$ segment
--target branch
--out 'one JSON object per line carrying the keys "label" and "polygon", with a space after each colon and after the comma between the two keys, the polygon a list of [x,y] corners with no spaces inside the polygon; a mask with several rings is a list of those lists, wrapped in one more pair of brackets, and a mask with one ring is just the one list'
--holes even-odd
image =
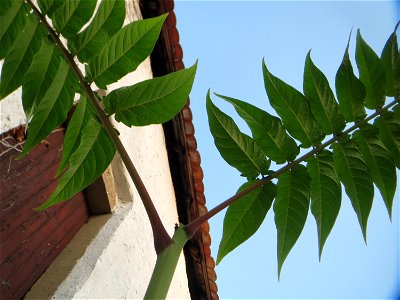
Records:
{"label": "branch", "polygon": [[156,253],[160,253],[165,248],[172,243],[172,240],[166,231],[156,210],[152,200],[146,188],[128,154],[117,134],[112,124],[99,103],[96,95],[88,83],[84,80],[84,76],[78,66],[75,62],[73,57],[62,42],[57,34],[49,24],[46,19],[32,2],[31,0],[25,0],[32,9],[36,16],[45,27],[62,53],[65,59],[76,76],[78,81],[92,103],[101,122],[115,146],[133,181],[142,200],[150,221],[153,233]]}
{"label": "branch", "polygon": [[375,118],[396,104],[400,103],[400,96],[396,96],[394,100],[368,117],[356,123],[339,135],[335,136],[292,162],[289,163],[272,174],[254,183],[226,200],[184,227],[190,239],[193,236],[201,225],[226,208],[238,200],[238,199],[255,190],[296,166],[310,157],[318,153],[335,142],[339,140],[344,136],[359,128],[362,125]]}

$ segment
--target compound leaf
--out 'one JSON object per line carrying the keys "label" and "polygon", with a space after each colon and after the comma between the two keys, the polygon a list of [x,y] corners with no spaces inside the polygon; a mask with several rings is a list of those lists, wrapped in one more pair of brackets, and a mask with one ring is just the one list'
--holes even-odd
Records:
{"label": "compound leaf", "polygon": [[123,123],[128,126],[142,126],[152,124],[159,124],[167,121],[173,118],[182,108],[187,100],[193,84],[197,67],[197,63],[190,68],[182,70],[160,77],[155,78],[140,82],[132,86],[119,88],[111,92],[104,100],[106,111],[110,114],[115,113],[115,120]]}
{"label": "compound leaf", "polygon": [[311,211],[316,221],[318,232],[319,256],[321,260],[322,251],[327,238],[329,235],[334,225],[340,209],[342,196],[340,180],[339,180],[335,171],[332,152],[325,150],[311,157],[307,160],[307,166],[308,172],[311,178]]}
{"label": "compound leaf", "polygon": [[386,74],[384,66],[381,60],[367,43],[363,39],[361,35],[360,30],[357,31],[356,54],[356,62],[359,70],[361,82],[364,84],[366,91],[365,106],[370,109],[374,109],[379,108],[383,106],[385,101]]}
{"label": "compound leaf", "polygon": [[342,113],[347,121],[352,122],[358,121],[364,118],[365,114],[364,101],[366,92],[363,84],[354,74],[348,51],[350,38],[349,38],[342,62],[336,74],[335,80],[335,84],[336,92]]}
{"label": "compound leaf", "polygon": [[357,215],[365,241],[366,241],[366,233],[367,223],[373,200],[374,194],[374,189],[372,180],[366,163],[364,158],[359,151],[355,141],[349,139],[339,142],[333,143],[333,155],[336,173],[337,173],[340,180],[344,186],[347,194]]}
{"label": "compound leaf", "polygon": [[231,117],[228,116],[218,109],[212,102],[210,96],[210,92],[208,92],[206,104],[210,129],[213,136],[215,144],[221,155],[227,163],[241,172],[243,176],[250,178],[254,178],[260,174],[265,174],[269,167],[269,162],[266,161],[265,155],[253,139],[241,132]]}
{"label": "compound leaf", "polygon": [[277,230],[277,236],[278,276],[279,278],[282,266],[287,256],[299,237],[306,221],[310,203],[310,176],[308,175],[306,167],[302,165],[297,165],[297,166],[279,176],[277,197],[274,204],[275,222]]}
{"label": "compound leaf", "polygon": [[92,57],[96,55],[113,35],[122,27],[125,17],[125,0],[108,0],[101,2],[95,16],[86,29],[78,34],[75,38],[69,41],[69,46],[72,52],[77,53],[79,60],[87,62]]}
{"label": "compound leaf", "polygon": [[92,118],[83,129],[78,149],[72,154],[69,160],[70,165],[68,169],[61,177],[55,190],[50,196],[47,201],[37,208],[37,210],[43,210],[53,205],[69,199],[93,182],[102,174],[111,162],[115,153],[115,148],[112,142],[103,128],[96,120]]}
{"label": "compound leaf", "polygon": [[45,14],[50,15],[67,1],[69,0],[37,0],[37,2],[42,13],[43,14]]}
{"label": "compound leaf", "polygon": [[293,161],[299,152],[299,148],[296,143],[286,132],[284,127],[279,119],[252,105],[243,101],[220,95],[216,95],[232,104],[239,115],[245,120],[252,132],[253,137],[255,141],[260,147],[267,157],[276,162],[281,164],[287,161]]}
{"label": "compound leaf", "polygon": [[[271,206],[276,195],[277,187],[271,182],[268,183],[242,197],[236,202],[229,206],[224,219],[223,234],[218,253],[217,264],[230,252],[248,239],[258,230]],[[250,181],[241,186],[238,191],[238,193],[255,182],[256,181]]]}
{"label": "compound leaf", "polygon": [[312,115],[307,99],[298,91],[278,78],[272,75],[268,70],[264,60],[263,62],[263,69],[265,88],[272,107],[276,110],[287,130],[291,135],[302,143],[301,146],[307,148],[313,145],[315,146],[320,143],[324,136],[321,128]]}
{"label": "compound leaf", "polygon": [[99,54],[92,58],[86,68],[87,75],[90,81],[94,81],[99,88],[106,89],[107,85],[118,80],[130,72],[134,71],[144,59],[148,57],[153,49],[158,37],[167,14],[157,17],[133,22],[119,30],[105,45],[102,49]]}
{"label": "compound leaf", "polygon": [[306,58],[304,74],[304,93],[309,101],[312,113],[317,122],[320,124],[325,134],[339,134],[345,126],[344,118],[335,99],[334,95],[329,85],[329,83],[325,75],[316,67],[311,58],[309,50]]}
{"label": "compound leaf", "polygon": [[69,0],[63,2],[63,5],[58,8],[54,12],[51,16],[55,29],[64,36],[69,39],[72,39],[90,19],[95,9],[97,0]]}
{"label": "compound leaf", "polygon": [[380,191],[381,194],[387,208],[390,217],[391,219],[393,199],[396,189],[397,176],[396,175],[396,168],[391,156],[378,136],[378,129],[371,125],[366,125],[354,133],[355,138],[358,144],[361,153],[364,157],[369,169],[372,179]]}

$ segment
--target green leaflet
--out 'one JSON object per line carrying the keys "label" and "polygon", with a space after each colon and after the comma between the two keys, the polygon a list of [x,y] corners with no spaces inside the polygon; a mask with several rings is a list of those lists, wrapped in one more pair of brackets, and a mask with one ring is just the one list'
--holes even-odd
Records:
{"label": "green leaflet", "polygon": [[347,194],[357,215],[365,241],[366,241],[366,231],[368,218],[372,205],[374,194],[374,189],[372,180],[370,176],[369,171],[364,158],[359,151],[357,145],[353,140],[348,139],[339,143],[333,143],[333,155],[336,173],[337,173],[340,180],[344,186]]}
{"label": "green leaflet", "polygon": [[67,1],[65,0],[37,0],[37,2],[42,13],[42,14],[46,14],[50,15]]}
{"label": "green leaflet", "polygon": [[336,92],[342,113],[347,121],[352,122],[358,121],[364,118],[365,114],[364,101],[366,92],[364,86],[360,80],[353,74],[353,69],[348,52],[349,48],[350,36],[345,51],[342,62],[336,74],[335,80],[335,84]]}
{"label": "green leaflet", "polygon": [[46,92],[50,86],[57,72],[60,62],[61,56],[55,45],[48,42],[47,39],[43,39],[39,50],[33,58],[32,63],[24,77],[22,89],[22,102],[28,121],[32,115],[32,110],[35,105],[37,106],[43,98]]}
{"label": "green leaflet", "polygon": [[45,34],[44,30],[37,20],[37,19],[30,15],[26,19],[26,23],[22,32],[14,42],[9,52],[9,54],[5,59],[1,73],[0,90],[0,100],[4,98],[18,88],[22,83],[25,72],[27,71],[32,61],[34,55],[40,47],[42,38]]}
{"label": "green leaflet", "polygon": [[89,61],[91,57],[95,56],[115,33],[122,27],[125,16],[125,0],[108,0],[101,2],[95,16],[86,29],[78,34],[74,39],[68,41],[69,43],[69,47],[73,53],[76,53],[80,61],[85,62]]}
{"label": "green leaflet", "polygon": [[[400,55],[398,47],[397,40],[396,29],[391,35],[387,41],[381,54],[381,60],[384,66],[386,74],[386,96],[394,96],[400,94],[400,80],[399,71],[396,72],[395,67],[400,64]],[[395,73],[397,77],[395,79]],[[396,86],[396,92],[394,91]]]}
{"label": "green leaflet", "polygon": [[276,111],[281,118],[284,125],[288,132],[295,138],[301,142],[301,147],[306,148],[319,145],[324,136],[321,128],[315,120],[312,115],[307,99],[298,91],[278,78],[272,75],[268,70],[264,60],[263,63],[263,69],[265,88],[271,105]]}
{"label": "green leaflet", "polygon": [[387,208],[390,218],[392,214],[392,208],[393,200],[396,189],[397,178],[396,173],[396,168],[391,156],[378,136],[378,129],[373,126],[368,124],[353,134],[358,144],[360,151],[364,157],[370,172],[372,179],[380,191],[381,194]]}
{"label": "green leaflet", "polygon": [[340,209],[342,196],[341,185],[334,168],[333,156],[331,152],[325,150],[307,159],[307,166],[308,172],[311,178],[311,211],[316,221],[318,232],[319,256],[321,260],[322,251],[327,238],[329,235],[334,225]]}
{"label": "green leaflet", "polygon": [[86,68],[86,73],[89,80],[95,82],[98,87],[105,89],[107,85],[118,80],[130,72],[134,71],[144,59],[148,57],[152,51],[160,33],[163,23],[167,16],[165,13],[164,15],[154,18],[136,21],[120,29],[102,49],[99,54],[92,58]]}
{"label": "green leaflet", "polygon": [[28,136],[23,150],[20,156],[21,157],[28,153],[33,147],[40,143],[43,139],[63,122],[66,118],[73,101],[75,92],[74,87],[77,84],[76,79],[69,66],[64,60],[60,60],[59,66],[52,82],[40,102],[34,105],[32,112],[32,118],[28,125]]}
{"label": "green leaflet", "polygon": [[[268,183],[242,197],[236,202],[229,206],[224,219],[223,234],[220,244],[216,263],[218,264],[226,255],[248,239],[258,230],[271,206],[276,195],[277,187],[271,182]],[[250,181],[241,186],[238,190],[238,193],[255,182],[256,181]]]}
{"label": "green leaflet", "polygon": [[191,67],[164,76],[143,81],[129,87],[124,87],[114,90],[103,100],[106,112],[110,114],[115,113],[116,120],[123,123],[128,126],[142,126],[152,124],[159,124],[167,121],[173,118],[182,108],[186,103],[193,84],[197,67],[197,63]]}
{"label": "green leaflet", "polygon": [[310,50],[307,55],[304,73],[304,83],[303,87],[305,95],[309,101],[312,113],[317,122],[320,124],[325,134],[337,134],[341,132],[345,126],[344,118],[335,99],[334,95],[324,74],[316,67],[311,59]]}
{"label": "green leaflet", "polygon": [[297,166],[279,176],[277,197],[274,204],[275,222],[277,230],[277,243],[278,271],[278,277],[280,277],[281,268],[287,256],[299,237],[306,221],[310,203],[310,176],[308,175],[306,167],[302,165],[297,165]]}
{"label": "green leaflet", "polygon": [[245,120],[252,132],[253,137],[255,141],[266,155],[272,160],[280,164],[289,161],[293,161],[299,152],[299,148],[294,140],[287,134],[285,129],[279,119],[256,107],[243,101],[216,94],[216,95],[232,104],[239,115]]}
{"label": "green leaflet", "polygon": [[386,73],[382,62],[376,54],[370,47],[363,39],[360,33],[360,30],[357,31],[356,54],[356,62],[359,70],[361,82],[364,84],[366,91],[365,106],[370,109],[374,109],[379,108],[383,106],[385,101]]}
{"label": "green leaflet", "polygon": [[90,19],[95,9],[97,0],[67,0],[50,16],[53,22],[54,28],[65,37],[69,39],[72,39]]}
{"label": "green leaflet", "polygon": [[23,29],[27,19],[25,15],[29,11],[26,5],[23,1],[7,0],[2,0],[1,4],[2,8],[0,14],[0,60],[4,58],[8,53],[14,42]]}
{"label": "green leaflet", "polygon": [[228,116],[218,109],[212,102],[210,97],[210,93],[208,90],[206,104],[210,129],[213,136],[215,144],[221,155],[227,163],[238,170],[244,176],[250,178],[254,178],[260,174],[265,174],[269,168],[270,162],[266,160],[265,155],[253,139],[241,132],[231,117]]}
{"label": "green leaflet", "polygon": [[71,119],[68,124],[64,139],[62,157],[58,169],[56,176],[57,177],[65,170],[69,163],[69,158],[76,150],[79,146],[82,133],[82,130],[87,124],[90,119],[96,115],[94,115],[89,113],[87,99],[85,96],[81,96],[81,97],[74,111]]}
{"label": "green leaflet", "polygon": [[115,153],[115,148],[112,142],[100,124],[95,119],[91,119],[84,128],[82,132],[82,137],[80,141],[79,147],[71,156],[69,160],[70,165],[68,169],[61,177],[55,190],[50,196],[47,201],[37,208],[37,210],[43,210],[53,205],[69,199],[93,182],[101,175],[111,162]]}
{"label": "green leaflet", "polygon": [[379,128],[379,136],[381,140],[391,155],[395,163],[397,168],[400,169],[400,123],[399,118],[396,118],[395,112],[388,111],[384,113],[379,117],[374,120],[374,125]]}

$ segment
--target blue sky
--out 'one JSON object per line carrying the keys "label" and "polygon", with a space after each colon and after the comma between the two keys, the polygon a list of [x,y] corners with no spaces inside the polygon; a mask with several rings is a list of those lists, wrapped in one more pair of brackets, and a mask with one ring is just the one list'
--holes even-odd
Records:
{"label": "blue sky", "polygon": [[[271,72],[301,91],[305,57],[310,48],[313,61],[326,75],[334,88],[334,78],[343,56],[350,30],[360,29],[365,40],[379,54],[400,16],[398,3],[385,1],[374,2],[368,1],[346,2],[304,1],[184,1],[174,0],[185,64],[189,66],[199,59],[198,71],[191,96],[191,101],[198,144],[205,176],[204,180],[208,208],[212,207],[231,196],[244,181],[236,170],[227,165],[219,155],[209,131],[205,106],[205,96],[209,87],[214,92],[248,101],[271,112],[263,84],[261,66],[261,60],[265,58]],[[247,299],[254,298],[288,298],[341,299],[345,298],[370,299],[393,299],[399,292],[399,192],[395,195],[392,224],[377,189],[367,229],[368,246],[365,245],[357,219],[348,198],[343,198],[339,216],[324,249],[321,262],[319,262],[316,226],[313,216],[309,215],[303,232],[284,264],[279,283],[277,276],[276,245],[276,231],[271,210],[259,231],[247,242],[225,257],[217,267],[219,294],[222,299],[233,298]],[[224,213],[211,220],[212,252],[215,258],[221,237]],[[226,112],[234,116],[231,108],[214,96],[215,103]],[[354,57],[355,34],[352,36],[349,56]]]}

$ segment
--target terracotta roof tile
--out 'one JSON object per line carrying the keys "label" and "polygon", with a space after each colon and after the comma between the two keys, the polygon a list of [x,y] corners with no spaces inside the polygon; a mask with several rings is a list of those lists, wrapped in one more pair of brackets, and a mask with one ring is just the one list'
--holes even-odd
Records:
{"label": "terracotta roof tile", "polygon": [[[201,166],[201,158],[197,148],[193,119],[189,98],[187,103],[180,113],[172,120],[164,124],[164,128],[170,163],[177,201],[177,205],[180,221],[186,224],[207,212],[206,201],[204,194],[203,173]],[[174,10],[174,0],[141,0],[142,13],[144,17],[152,17],[168,12],[168,16],[163,27],[160,39],[151,58],[154,76],[161,76],[184,68],[182,47],[179,42],[179,33],[177,29],[177,20]],[[200,229],[184,248],[187,268],[189,288],[193,299],[218,299],[218,289],[216,283],[215,262],[211,255],[211,237],[209,231],[209,223],[202,225]]]}

